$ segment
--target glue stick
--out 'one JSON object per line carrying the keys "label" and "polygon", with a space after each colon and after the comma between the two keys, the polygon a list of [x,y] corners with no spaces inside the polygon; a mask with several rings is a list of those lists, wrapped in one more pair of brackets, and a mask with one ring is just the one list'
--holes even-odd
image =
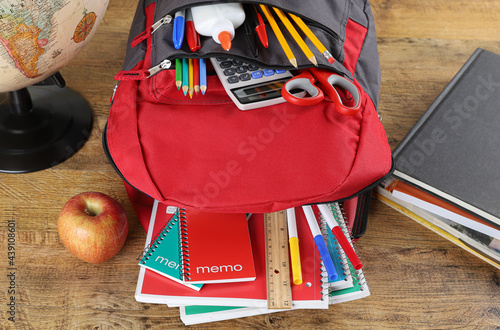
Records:
{"label": "glue stick", "polygon": [[235,33],[235,29],[239,27],[245,20],[245,13],[241,3],[223,3],[219,4],[215,4],[193,7],[191,9],[194,25],[197,32],[201,35],[211,37],[227,51],[231,48],[231,41],[234,37]]}

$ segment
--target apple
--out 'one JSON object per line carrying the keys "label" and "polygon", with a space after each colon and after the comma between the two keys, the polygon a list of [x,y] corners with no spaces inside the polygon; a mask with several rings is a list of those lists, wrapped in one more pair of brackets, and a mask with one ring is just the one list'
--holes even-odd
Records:
{"label": "apple", "polygon": [[64,205],[58,219],[58,230],[60,238],[67,249],[73,254],[84,261],[95,264],[104,262],[116,255],[122,248],[126,240],[128,232],[128,220],[125,212],[121,204],[114,199],[100,192],[84,192],[73,197]]}

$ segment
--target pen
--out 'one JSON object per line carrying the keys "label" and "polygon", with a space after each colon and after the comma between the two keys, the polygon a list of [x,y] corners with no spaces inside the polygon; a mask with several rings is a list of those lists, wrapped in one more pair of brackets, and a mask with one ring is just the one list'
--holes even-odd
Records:
{"label": "pen", "polygon": [[362,264],[349,241],[348,241],[339,225],[337,223],[332,213],[329,208],[326,204],[318,204],[318,208],[328,225],[332,230],[332,232],[349,260],[350,260],[354,268],[357,270],[362,268]]}
{"label": "pen", "polygon": [[254,57],[258,57],[258,49],[256,43],[256,33],[253,28],[253,25],[250,18],[251,15],[252,5],[249,5],[245,4],[244,7],[246,18],[244,21],[244,25],[246,38],[249,46],[252,52]]}
{"label": "pen", "polygon": [[180,10],[175,13],[174,23],[173,28],[173,37],[172,37],[175,49],[180,49],[184,38],[185,20],[185,10]]}
{"label": "pen", "polygon": [[194,90],[194,75],[193,60],[194,59],[190,58],[188,60],[188,75],[189,75],[188,79],[189,79],[188,83],[189,83],[188,87],[188,91],[190,98],[192,98]]}
{"label": "pen", "polygon": [[182,85],[182,63],[181,59],[178,58],[174,60],[176,61],[175,62],[176,78],[175,83],[178,90],[180,90],[180,89]]}
{"label": "pen", "polygon": [[295,213],[295,209],[290,207],[287,211],[287,216],[288,232],[289,240],[290,254],[292,269],[292,275],[294,284],[299,285],[303,282],[302,277],[301,263],[300,259],[299,242],[297,233],[297,229]]}
{"label": "pen", "polygon": [[286,16],[280,9],[273,7],[274,10],[296,42],[309,60],[311,62],[316,66],[317,66],[317,62],[315,57],[309,48],[304,41],[300,36],[290,21]]}
{"label": "pen", "polygon": [[185,97],[187,94],[189,83],[189,77],[188,62],[186,58],[182,58],[182,92],[183,90]]}
{"label": "pen", "polygon": [[338,275],[330,255],[327,248],[323,235],[322,235],[315,216],[311,206],[307,205],[302,207],[305,215],[310,229],[313,236],[322,260],[328,274],[328,278],[333,281],[337,279]]}
{"label": "pen", "polygon": [[200,90],[202,93],[204,96],[207,89],[207,84],[206,65],[206,61],[204,58],[200,58],[199,61],[200,81]]}
{"label": "pen", "polygon": [[332,64],[336,61],[334,58],[331,54],[326,48],[319,40],[309,28],[303,21],[302,19],[294,15],[289,13],[290,16],[296,23],[311,41],[315,46],[322,54],[327,61]]}
{"label": "pen", "polygon": [[296,68],[297,68],[297,61],[294,55],[284,37],[269,9],[268,9],[266,5],[260,4],[260,7],[267,19],[271,27],[287,57],[291,64]]}
{"label": "pen", "polygon": [[269,44],[268,43],[268,39],[264,21],[263,20],[261,15],[258,11],[256,6],[252,4],[252,7],[250,11],[251,17],[251,18],[254,22],[255,26],[255,30],[262,44],[265,48],[268,48]]}
{"label": "pen", "polygon": [[194,52],[201,48],[200,36],[199,35],[195,29],[192,14],[190,9],[186,9],[186,30],[185,32],[188,45],[191,51]]}
{"label": "pen", "polygon": [[193,59],[193,74],[194,88],[194,92],[198,95],[200,88],[200,78],[199,63],[199,59]]}

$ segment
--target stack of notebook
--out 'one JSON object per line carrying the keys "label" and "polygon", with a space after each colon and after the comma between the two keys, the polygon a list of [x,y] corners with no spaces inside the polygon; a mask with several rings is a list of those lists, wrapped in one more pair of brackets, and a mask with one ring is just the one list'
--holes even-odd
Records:
{"label": "stack of notebook", "polygon": [[[216,321],[282,311],[278,309],[267,309],[264,214],[254,214],[247,219],[246,214],[221,214],[197,212],[169,207],[155,201],[152,212],[145,249],[139,260],[140,270],[135,297],[138,302],[166,304],[170,307],[179,307],[182,321],[187,325]],[[370,293],[362,271],[354,269],[338,244],[329,227],[318,212],[317,218],[330,254],[339,275],[337,280],[329,281],[303,212],[297,207],[296,212],[297,231],[299,236],[303,283],[299,285],[292,284],[292,309],[327,309],[329,305],[368,296]],[[330,210],[348,238],[349,234],[339,204],[330,204]]]}

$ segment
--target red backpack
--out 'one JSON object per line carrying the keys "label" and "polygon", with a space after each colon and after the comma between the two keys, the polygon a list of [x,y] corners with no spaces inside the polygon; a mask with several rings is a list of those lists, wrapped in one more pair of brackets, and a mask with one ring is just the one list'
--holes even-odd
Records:
{"label": "red backpack", "polygon": [[[361,91],[361,111],[352,117],[340,114],[327,96],[320,104],[307,107],[285,103],[253,110],[240,111],[227,95],[217,76],[209,73],[207,79],[208,90],[204,96],[185,97],[175,86],[174,58],[195,58],[221,56],[238,58],[260,66],[293,69],[278,43],[272,43],[255,58],[238,38],[234,39],[230,52],[224,52],[220,46],[202,37],[202,48],[193,54],[187,46],[175,50],[172,42],[173,16],[177,10],[205,2],[194,0],[171,0],[167,1],[141,0],[131,27],[129,43],[123,68],[117,75],[118,84],[113,98],[107,126],[103,134],[104,149],[116,170],[130,186],[160,201],[174,206],[207,211],[265,213],[306,204],[347,200],[360,195],[365,205],[369,199],[365,195],[392,170],[391,151],[377,112],[380,83],[380,67],[373,20],[369,2],[364,0],[319,0],[311,2],[297,0],[259,1],[299,16],[306,22],[335,58],[333,65],[318,55],[318,66],[349,78]],[[305,56],[296,51],[299,69],[313,66]]]}

